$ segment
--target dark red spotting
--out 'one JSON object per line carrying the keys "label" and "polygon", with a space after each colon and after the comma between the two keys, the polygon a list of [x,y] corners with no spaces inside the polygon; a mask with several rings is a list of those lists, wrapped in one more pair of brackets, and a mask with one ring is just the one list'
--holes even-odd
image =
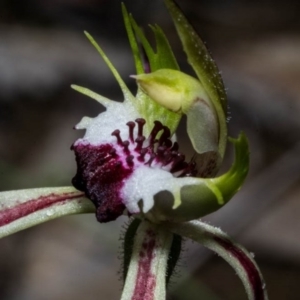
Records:
{"label": "dark red spotting", "polygon": [[156,245],[155,238],[155,234],[152,230],[148,230],[142,245],[142,248],[139,253],[138,264],[138,272],[137,276],[133,295],[132,300],[150,300],[154,299],[154,293],[156,285],[156,281],[155,276],[151,271],[151,265],[155,256],[155,249]]}

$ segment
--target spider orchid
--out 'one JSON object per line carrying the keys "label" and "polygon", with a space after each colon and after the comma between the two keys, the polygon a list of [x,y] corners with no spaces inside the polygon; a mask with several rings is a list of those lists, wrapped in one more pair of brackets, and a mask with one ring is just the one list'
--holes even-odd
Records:
{"label": "spider orchid", "polygon": [[[124,99],[122,103],[113,101],[82,87],[73,85],[73,89],[98,101],[106,110],[94,118],[84,117],[75,129],[85,129],[85,135],[71,146],[77,160],[77,172],[72,181],[74,187],[63,187],[0,192],[0,236],[2,237],[49,220],[69,214],[95,213],[98,222],[110,222],[124,214],[134,218],[125,234],[124,247],[124,287],[121,299],[166,299],[166,286],[180,252],[180,236],[191,238],[219,254],[234,268],[244,284],[249,299],[268,299],[262,276],[250,254],[220,230],[197,220],[225,205],[240,188],[248,172],[249,159],[248,142],[243,132],[237,139],[227,137],[226,110],[227,106],[225,90],[218,69],[198,35],[173,0],[164,0],[173,21],[189,62],[195,72],[196,78],[181,72],[167,39],[159,26],[150,26],[155,36],[156,48],[152,47],[139,27],[123,5],[123,16],[136,67],[136,75],[132,75],[138,86],[136,96],[132,94],[104,52],[89,33],[85,33],[111,70],[123,93]],[[187,132],[195,153],[191,160],[187,161],[181,152],[176,137],[176,130],[183,115],[187,118]],[[216,177],[224,156],[227,139],[235,146],[235,160],[227,173]]]}

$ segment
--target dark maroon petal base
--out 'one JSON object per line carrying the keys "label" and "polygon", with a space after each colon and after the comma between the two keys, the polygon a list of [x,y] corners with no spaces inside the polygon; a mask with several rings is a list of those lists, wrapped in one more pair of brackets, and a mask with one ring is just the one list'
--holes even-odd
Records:
{"label": "dark maroon petal base", "polygon": [[[89,199],[93,202],[96,207],[96,215],[99,222],[108,222],[114,220],[122,214],[125,208],[120,195],[125,180],[141,165],[145,165],[151,168],[153,163],[166,169],[176,177],[193,176],[197,175],[196,165],[193,159],[189,164],[185,160],[185,156],[178,151],[178,144],[171,141],[170,130],[159,121],[155,121],[152,129],[147,139],[143,134],[143,130],[146,120],[139,118],[134,121],[127,122],[128,130],[128,139],[123,140],[118,129],[115,130],[110,134],[116,138],[115,144],[101,144],[97,146],[86,144],[83,141],[71,146],[75,153],[77,164],[77,173],[72,182],[75,188],[84,192]],[[157,135],[160,131],[160,136]]]}
{"label": "dark maroon petal base", "polygon": [[124,180],[132,173],[132,169],[127,167],[125,168],[122,164],[112,145],[108,144],[97,146],[79,144],[72,147],[76,155],[77,167],[77,173],[73,179],[72,182],[75,188],[84,192],[89,199],[93,202],[96,207],[96,217],[99,222],[108,222],[116,219],[124,212],[125,207],[120,196],[120,192],[123,185]]}

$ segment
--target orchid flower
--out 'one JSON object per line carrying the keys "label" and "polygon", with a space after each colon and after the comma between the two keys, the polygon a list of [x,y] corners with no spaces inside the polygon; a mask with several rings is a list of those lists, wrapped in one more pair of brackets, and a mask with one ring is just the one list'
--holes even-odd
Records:
{"label": "orchid flower", "polygon": [[[126,232],[124,242],[124,287],[121,300],[156,299],[166,299],[166,286],[180,252],[180,236],[193,239],[219,254],[234,268],[244,284],[249,299],[268,299],[262,276],[251,255],[219,229],[202,222],[198,219],[220,208],[229,201],[242,185],[248,172],[249,160],[248,142],[243,132],[236,139],[227,137],[226,111],[227,107],[226,95],[222,79],[216,65],[202,41],[176,4],[171,0],[164,0],[195,76],[188,75],[181,71],[167,39],[159,26],[150,26],[155,36],[156,48],[152,47],[143,32],[123,5],[123,15],[137,73],[131,76],[137,83],[137,94],[132,94],[109,59],[90,34],[85,33],[111,70],[123,93],[124,102],[113,101],[82,87],[73,85],[73,89],[99,102],[106,110],[94,118],[84,117],[75,129],[85,129],[85,135],[72,145],[77,164],[77,172],[72,181],[74,187],[46,188],[0,192],[0,236],[2,237],[49,220],[69,214],[95,213],[98,222],[109,222],[125,214],[133,219]],[[187,161],[181,152],[176,137],[176,130],[182,115],[186,115],[188,136],[195,153],[191,160]],[[227,140],[235,147],[235,159],[230,169],[224,175],[216,176],[224,157]]]}

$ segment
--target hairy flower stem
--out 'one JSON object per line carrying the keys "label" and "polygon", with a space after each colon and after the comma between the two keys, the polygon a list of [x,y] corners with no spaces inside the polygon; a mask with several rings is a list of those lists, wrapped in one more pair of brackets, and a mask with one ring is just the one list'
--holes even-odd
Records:
{"label": "hairy flower stem", "polygon": [[134,242],[132,255],[127,274],[121,300],[166,300],[166,273],[167,263],[173,235],[171,232],[165,230],[160,226],[152,224],[146,221],[143,221],[137,230]]}

